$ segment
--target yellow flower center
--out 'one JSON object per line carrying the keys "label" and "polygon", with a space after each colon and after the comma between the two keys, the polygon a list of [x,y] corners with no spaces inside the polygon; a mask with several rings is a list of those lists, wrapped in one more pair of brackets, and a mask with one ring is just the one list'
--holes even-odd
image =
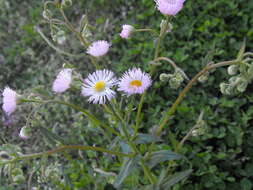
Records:
{"label": "yellow flower center", "polygon": [[100,92],[104,90],[105,88],[105,82],[103,81],[99,81],[98,83],[97,81],[94,87],[95,91]]}
{"label": "yellow flower center", "polygon": [[142,82],[139,80],[134,80],[130,82],[130,85],[133,86],[138,87],[142,86]]}

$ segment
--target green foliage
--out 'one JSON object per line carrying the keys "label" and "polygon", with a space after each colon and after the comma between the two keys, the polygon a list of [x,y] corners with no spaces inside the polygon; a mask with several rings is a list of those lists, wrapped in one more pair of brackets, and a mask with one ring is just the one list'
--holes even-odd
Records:
{"label": "green foliage", "polygon": [[[161,149],[171,149],[171,145],[166,145],[171,141],[170,132],[175,133],[179,140],[183,138],[195,122],[200,112],[205,111],[205,122],[204,131],[201,135],[193,136],[186,143],[181,152],[192,164],[192,172],[187,180],[174,186],[173,190],[181,189],[194,190],[211,189],[209,190],[238,189],[248,190],[252,189],[253,173],[253,130],[251,126],[253,115],[253,108],[249,103],[253,102],[252,88],[249,86],[246,92],[238,97],[224,96],[219,92],[219,83],[228,80],[225,68],[209,74],[207,82],[195,85],[184,101],[179,105],[176,115],[171,121],[162,137],[163,141],[156,148]],[[250,40],[253,36],[253,1],[237,0],[218,0],[212,1],[194,0],[187,0],[184,9],[173,20],[173,31],[164,39],[162,47],[162,56],[171,58],[191,77],[210,61],[220,61],[234,58],[244,38],[247,38],[247,49],[253,49],[253,44]],[[50,90],[52,81],[63,62],[75,63],[85,76],[92,68],[86,58],[68,58],[55,52],[39,36],[34,27],[40,25],[49,39],[49,30],[42,20],[43,3],[39,1],[32,1],[0,0],[0,45],[1,49],[0,66],[0,88],[9,85],[15,89],[23,90],[45,84],[42,88]],[[106,39],[112,41],[113,45],[110,54],[104,61],[107,67],[117,72],[121,73],[130,67],[137,66],[145,69],[153,56],[153,40],[149,34],[137,34],[127,41],[121,39],[118,35],[122,24],[131,24],[139,28],[152,27],[159,27],[162,16],[155,8],[152,0],[116,0],[110,1],[101,0],[97,1],[73,1],[73,6],[67,10],[69,18],[77,26],[82,14],[87,14],[89,23],[95,27],[90,29],[96,39]],[[115,182],[116,174],[123,174],[125,181],[122,189],[138,189],[138,180],[145,184],[145,180],[139,178],[139,172],[133,172],[128,177],[128,171],[123,171],[127,164],[119,171],[121,159],[99,153],[89,151],[84,153],[80,151],[57,155],[49,159],[31,161],[27,164],[34,167],[26,168],[18,166],[16,171],[13,165],[8,169],[13,171],[2,175],[1,170],[8,170],[0,167],[0,190],[25,189],[29,178],[29,174],[33,173],[31,185],[43,189],[75,190],[84,189],[115,189],[109,185]],[[106,146],[113,148],[116,142],[108,142],[108,138],[103,130],[96,128],[93,123],[88,122],[81,114],[63,106],[44,105],[34,114],[32,124],[34,129],[32,138],[26,142],[16,138],[18,131],[25,123],[25,119],[32,108],[24,105],[12,120],[12,127],[2,126],[0,143],[18,144],[26,153],[37,152],[47,150],[61,144],[79,144],[90,145],[94,143],[99,146]],[[163,64],[158,70],[154,78],[154,83],[145,102],[143,115],[145,123],[140,127],[144,135],[156,126],[165,108],[171,105],[184,85],[177,90],[171,89],[167,83],[158,82],[159,74],[165,71],[172,73],[173,69],[167,64]],[[60,98],[76,103],[98,115],[97,107],[87,105],[79,95],[71,96],[67,93]],[[72,35],[67,34],[68,42],[66,46],[59,46],[64,49],[79,53],[84,51]],[[143,152],[146,152],[145,142],[161,141],[154,138],[150,135],[139,139]],[[159,175],[162,167],[169,165],[165,162],[155,167],[155,174]],[[191,172],[184,165],[179,170],[187,172],[178,174],[183,178]],[[185,163],[185,160],[180,160],[176,163]],[[171,184],[171,178],[164,183]],[[8,150],[17,150],[16,146]]]}

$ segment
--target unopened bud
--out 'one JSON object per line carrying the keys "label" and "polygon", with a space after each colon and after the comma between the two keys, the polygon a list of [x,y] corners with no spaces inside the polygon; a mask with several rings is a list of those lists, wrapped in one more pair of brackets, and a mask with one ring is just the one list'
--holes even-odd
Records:
{"label": "unopened bud", "polygon": [[31,129],[29,127],[25,126],[26,127],[22,127],[19,134],[20,138],[24,139],[28,139],[31,135]]}
{"label": "unopened bud", "polygon": [[229,80],[229,83],[234,86],[238,84],[237,83],[241,80],[241,78],[237,76],[233,76],[235,77],[231,77]]}
{"label": "unopened bud", "polygon": [[234,94],[234,87],[230,85],[229,84],[225,90],[225,93],[223,94],[230,95]]}
{"label": "unopened bud", "polygon": [[228,67],[227,71],[229,75],[233,75],[237,74],[237,73],[239,69],[238,65],[232,65]]}
{"label": "unopened bud", "polygon": [[221,83],[220,86],[220,90],[222,94],[226,94],[226,89],[228,86],[229,85],[225,83]]}
{"label": "unopened bud", "polygon": [[72,5],[72,0],[62,0],[62,4],[61,2],[62,7],[68,7]]}
{"label": "unopened bud", "polygon": [[165,82],[167,82],[171,77],[171,75],[170,74],[162,73],[161,75],[160,73],[159,79],[160,77],[160,81]]}
{"label": "unopened bud", "polygon": [[242,81],[241,79],[237,86],[237,90],[240,92],[244,92],[246,89],[248,85],[248,82],[247,81],[242,79]]}
{"label": "unopened bud", "polygon": [[171,78],[169,81],[170,87],[173,89],[178,89],[181,85],[181,80],[179,80],[175,78]]}
{"label": "unopened bud", "polygon": [[184,78],[180,72],[176,72],[175,75],[175,77],[181,84],[184,80]]}

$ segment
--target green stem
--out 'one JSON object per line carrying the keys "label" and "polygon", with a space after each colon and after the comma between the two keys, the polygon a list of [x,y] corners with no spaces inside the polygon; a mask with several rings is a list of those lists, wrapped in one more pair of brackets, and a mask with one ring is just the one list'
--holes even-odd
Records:
{"label": "green stem", "polygon": [[168,109],[165,113],[161,121],[161,123],[157,131],[157,135],[160,136],[163,129],[170,118],[175,112],[177,107],[179,104],[183,99],[186,94],[191,88],[195,83],[196,81],[197,83],[198,78],[210,70],[220,67],[226,66],[234,64],[238,64],[241,63],[236,60],[231,60],[233,61],[229,61],[221,62],[216,64],[208,65],[204,68],[189,81],[189,82],[179,95],[175,102],[173,103],[172,107],[168,108]]}
{"label": "green stem", "polygon": [[151,29],[135,29],[134,32],[151,32],[155,34],[157,34],[157,32],[155,30]]}
{"label": "green stem", "polygon": [[70,30],[75,34],[76,34],[76,35],[85,47],[88,47],[89,46],[89,42],[84,38],[83,37],[74,27],[70,22],[66,16],[62,8],[60,8],[60,11],[65,21],[65,24],[69,29]]}
{"label": "green stem", "polygon": [[[117,113],[114,109],[113,105],[110,103],[109,102],[110,107],[111,105],[112,111],[114,114],[122,124],[122,130],[126,138],[126,140],[130,146],[136,154],[141,154],[141,153],[133,142],[132,139],[129,134],[127,130],[127,127],[123,119],[120,114]],[[141,161],[141,165],[144,171],[144,173],[147,177],[149,180],[151,184],[155,184],[156,180],[152,174],[152,173],[149,168],[145,165],[144,159],[142,157]]]}
{"label": "green stem", "polygon": [[141,161],[141,165],[143,169],[144,173],[147,177],[149,180],[151,184],[155,184],[156,182],[156,180],[152,174],[150,170],[145,164],[144,160],[142,158]]}
{"label": "green stem", "polygon": [[44,152],[32,154],[29,154],[22,156],[17,157],[7,161],[1,162],[0,161],[0,165],[15,163],[16,162],[22,160],[34,159],[39,157],[48,156],[59,152],[63,152],[67,150],[89,150],[101,152],[110,154],[115,155],[121,157],[130,157],[130,158],[134,156],[134,154],[129,154],[118,152],[113,151],[109,150],[99,147],[90,146],[76,145],[65,145],[67,146],[62,146],[52,150]]}
{"label": "green stem", "polygon": [[[135,127],[138,132],[139,125],[141,121],[141,118],[140,117],[142,108],[146,94],[146,92],[142,94],[140,102],[138,106],[138,108],[136,118],[136,125]],[[159,56],[159,52],[162,39],[164,38],[166,34],[166,30],[162,30],[161,28],[160,33],[159,38],[158,38],[155,51],[154,60],[156,60]],[[150,75],[152,76],[155,71],[155,67],[154,65],[152,66],[151,67]],[[168,16],[166,19],[166,23],[168,26],[171,17]]]}
{"label": "green stem", "polygon": [[84,54],[76,55],[66,52],[62,50],[55,46],[50,41],[44,34],[39,27],[34,28],[36,29],[36,30],[39,34],[50,47],[60,54],[65,55],[71,57],[79,58],[84,57]]}

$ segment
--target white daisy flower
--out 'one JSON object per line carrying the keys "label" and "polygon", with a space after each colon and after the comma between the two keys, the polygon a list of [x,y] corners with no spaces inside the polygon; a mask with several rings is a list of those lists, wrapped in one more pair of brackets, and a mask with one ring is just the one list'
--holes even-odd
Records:
{"label": "white daisy flower", "polygon": [[134,68],[131,70],[129,70],[123,74],[123,75],[119,80],[118,86],[119,86],[118,90],[121,91],[122,91],[127,95],[129,96],[133,94],[141,94],[150,86],[151,86],[152,81],[150,75],[147,73],[140,71],[142,70],[138,68]]}
{"label": "white daisy flower", "polygon": [[82,89],[82,95],[88,97],[89,97],[88,101],[95,104],[103,104],[107,101],[105,100],[110,100],[115,96],[115,92],[110,88],[117,84],[117,80],[115,76],[114,78],[114,73],[108,70],[104,69],[105,70],[98,70],[93,73],[88,75],[88,76],[84,81]]}

